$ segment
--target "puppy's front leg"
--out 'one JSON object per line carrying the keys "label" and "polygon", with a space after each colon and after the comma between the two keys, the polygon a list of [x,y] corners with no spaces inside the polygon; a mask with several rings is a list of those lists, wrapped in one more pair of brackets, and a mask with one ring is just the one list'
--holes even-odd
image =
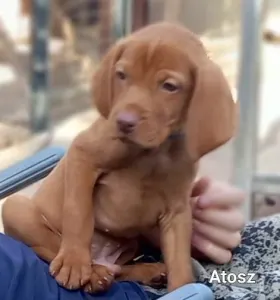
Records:
{"label": "puppy's front leg", "polygon": [[188,202],[186,205],[177,209],[172,209],[165,215],[160,220],[161,239],[162,251],[167,270],[168,282],[168,290],[172,291],[188,283],[190,283],[194,281],[191,259],[191,245],[192,223],[191,208]]}
{"label": "puppy's front leg", "polygon": [[91,151],[83,141],[84,136],[80,135],[74,141],[64,159],[64,202],[62,216],[62,238],[60,248],[57,255],[50,265],[50,271],[59,283],[68,288],[75,289],[89,281],[92,273],[91,260],[91,253],[90,249],[94,228],[93,207],[92,194],[94,185],[100,173],[94,164]]}
{"label": "puppy's front leg", "polygon": [[[50,271],[63,286],[74,289],[79,287],[87,282],[91,280],[92,286],[96,286],[95,281],[98,280],[92,271],[91,243],[94,231],[94,211],[93,190],[96,182],[101,173],[116,168],[124,162],[133,152],[131,148],[127,148],[124,144],[114,137],[113,131],[110,123],[103,119],[98,119],[89,129],[83,132],[75,139],[62,163],[64,163],[64,196],[64,202],[62,216],[62,239],[59,252],[50,265]],[[99,271],[101,267],[97,267]],[[100,274],[104,274],[103,270]]]}

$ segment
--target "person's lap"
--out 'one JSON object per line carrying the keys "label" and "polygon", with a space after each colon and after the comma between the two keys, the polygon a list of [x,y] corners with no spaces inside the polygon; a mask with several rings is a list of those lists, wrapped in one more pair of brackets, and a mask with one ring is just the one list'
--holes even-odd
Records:
{"label": "person's lap", "polygon": [[54,278],[52,278],[48,271],[48,266],[44,261],[40,260],[30,248],[19,242],[14,240],[6,235],[0,234],[0,299],[11,300],[37,299],[44,300],[101,300],[120,299],[143,300],[148,299],[147,295],[138,284],[131,282],[126,282],[114,283],[110,290],[106,293],[100,294],[94,296],[83,292],[82,290],[78,291],[70,291],[63,288],[58,285]]}
{"label": "person's lap", "polygon": [[[223,265],[218,265],[194,261],[194,265],[197,277],[197,281],[204,283],[212,288],[216,299],[232,300],[247,299],[251,300],[260,299],[280,299],[280,215],[276,215],[268,218],[249,223],[245,228],[242,234],[242,241],[239,247],[235,249],[231,263]],[[71,292],[59,287],[56,282],[48,273],[48,265],[39,259],[31,249],[24,245],[4,235],[0,235],[0,299],[31,299],[76,300],[89,299],[96,300],[123,299],[138,300],[142,299],[155,298],[159,295],[165,294],[167,290],[155,290],[148,287],[141,287],[135,283],[129,282],[115,283],[108,293],[94,296],[86,294],[82,291]],[[256,273],[256,283],[238,283],[209,282],[215,269],[219,275],[224,270],[226,274],[233,273],[237,275],[241,273],[247,274],[252,273]]]}

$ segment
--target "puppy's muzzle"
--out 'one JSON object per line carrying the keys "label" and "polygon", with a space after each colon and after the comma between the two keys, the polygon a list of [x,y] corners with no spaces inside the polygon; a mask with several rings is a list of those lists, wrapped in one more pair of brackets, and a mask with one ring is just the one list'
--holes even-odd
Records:
{"label": "puppy's muzzle", "polygon": [[135,113],[131,112],[120,112],[117,116],[117,120],[116,120],[118,128],[119,131],[123,134],[132,134],[135,129],[139,121],[139,118]]}

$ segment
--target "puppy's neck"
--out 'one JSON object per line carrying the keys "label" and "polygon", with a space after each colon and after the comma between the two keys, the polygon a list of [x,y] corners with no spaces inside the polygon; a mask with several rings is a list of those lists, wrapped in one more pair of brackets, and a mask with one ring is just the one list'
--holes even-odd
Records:
{"label": "puppy's neck", "polygon": [[185,133],[183,131],[179,130],[177,131],[176,131],[170,134],[168,138],[170,140],[174,140],[181,139],[185,137]]}
{"label": "puppy's neck", "polygon": [[184,132],[180,131],[178,131],[173,133],[158,147],[153,149],[147,150],[146,154],[149,153],[153,155],[157,155],[158,154],[160,155],[165,154],[169,156],[174,157],[186,152],[185,149],[185,136]]}

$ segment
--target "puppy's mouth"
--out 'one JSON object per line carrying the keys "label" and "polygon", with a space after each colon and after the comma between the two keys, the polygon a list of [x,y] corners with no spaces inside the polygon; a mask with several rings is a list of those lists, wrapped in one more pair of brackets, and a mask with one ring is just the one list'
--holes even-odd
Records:
{"label": "puppy's mouth", "polygon": [[118,134],[117,139],[118,139],[122,142],[124,143],[137,145],[137,144],[133,139],[131,135],[127,134],[128,135],[122,134]]}
{"label": "puppy's mouth", "polygon": [[119,134],[117,138],[122,142],[128,144],[134,145],[139,147],[143,149],[148,149],[155,148],[159,146],[159,143],[155,142],[155,139],[143,139],[135,137],[135,134]]}
{"label": "puppy's mouth", "polygon": [[119,132],[117,136],[117,139],[124,143],[133,145],[143,149],[144,150],[150,150],[155,149],[159,147],[163,144],[168,141],[174,141],[180,139],[184,136],[183,132],[179,131],[170,132],[168,129],[160,129],[150,134],[146,133],[147,134],[139,134],[144,132],[142,131],[140,127],[138,132],[138,129],[133,132],[125,134]]}
{"label": "puppy's mouth", "polygon": [[127,113],[119,113],[115,119],[116,129],[116,137],[124,143],[131,144],[143,149],[154,149],[160,146],[169,139],[174,139],[180,136],[182,134],[179,132],[174,130],[173,126],[168,126],[170,125],[163,122],[156,121],[156,117],[149,118],[126,112]]}

